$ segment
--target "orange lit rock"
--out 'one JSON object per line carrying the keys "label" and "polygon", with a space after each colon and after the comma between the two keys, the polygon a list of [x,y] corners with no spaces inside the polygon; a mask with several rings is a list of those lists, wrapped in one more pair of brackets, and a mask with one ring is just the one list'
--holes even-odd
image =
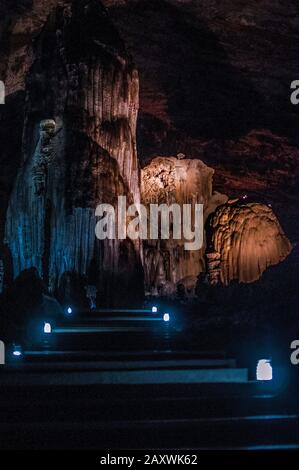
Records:
{"label": "orange lit rock", "polygon": [[236,280],[240,282],[249,283],[258,280],[266,269],[270,266],[278,264],[288,256],[292,249],[291,243],[285,235],[276,217],[271,208],[265,205],[256,203],[236,203],[234,204],[227,204],[218,208],[211,220],[212,238],[212,244],[215,252],[219,252],[221,257],[220,272],[220,277],[223,284],[228,285],[231,281]]}
{"label": "orange lit rock", "polygon": [[[181,159],[174,157],[158,157],[142,170],[141,181],[141,192],[142,202],[148,205],[152,203],[165,204],[177,203],[181,205],[200,203],[204,205],[204,220],[220,205],[227,201],[227,196],[219,193],[213,193],[213,178],[214,170],[199,160]],[[144,245],[144,263],[146,292],[157,294],[176,290],[178,285],[183,285],[186,291],[194,292],[197,276],[206,269],[204,256],[205,252],[205,239],[203,249],[192,251],[186,251],[184,247],[184,240],[149,240]],[[185,285],[188,278],[188,288]]]}

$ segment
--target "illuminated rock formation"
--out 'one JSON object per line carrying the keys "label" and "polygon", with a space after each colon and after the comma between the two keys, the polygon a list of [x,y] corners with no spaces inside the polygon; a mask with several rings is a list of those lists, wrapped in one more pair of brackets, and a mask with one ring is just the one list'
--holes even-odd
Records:
{"label": "illuminated rock formation", "polygon": [[221,254],[217,252],[209,252],[206,254],[207,260],[207,266],[208,280],[211,285],[216,285],[220,282],[221,266]]}
{"label": "illuminated rock formation", "polygon": [[41,122],[40,127],[40,134],[39,139],[35,153],[33,158],[34,162],[33,161],[32,176],[36,195],[42,195],[46,189],[48,168],[55,156],[54,148],[52,144],[56,129],[56,124],[54,120],[46,120]]}
{"label": "illuminated rock formation", "polygon": [[[271,208],[266,205],[241,203],[238,199],[228,201],[227,196],[219,193],[213,193],[213,177],[214,171],[199,160],[181,159],[173,157],[158,157],[142,170],[141,193],[144,204],[159,203],[172,203],[187,204],[202,203],[204,207],[205,241],[202,250],[185,251],[183,240],[150,240],[144,243],[144,264],[146,291],[155,294],[168,295],[182,289],[187,298],[193,296],[198,274],[203,273],[207,274],[207,280],[212,286],[221,283],[228,285],[231,281],[250,282],[256,281],[268,267],[283,261],[291,251],[291,244],[283,232]],[[206,229],[208,233],[208,246],[206,246]]]}
{"label": "illuminated rock formation", "polygon": [[[204,204],[204,222],[210,213],[214,211],[218,205],[223,204],[228,200],[227,196],[217,193],[213,193],[213,178],[214,170],[199,160],[184,159],[173,157],[157,157],[146,167],[142,170],[141,181],[141,188],[142,202],[148,205],[152,203],[163,204],[178,203],[181,207],[185,204]],[[174,292],[179,284],[184,285],[187,278],[188,291],[194,290],[195,285],[198,274],[205,271],[205,241],[201,250],[186,251],[184,247],[184,240],[174,240],[171,236],[170,240],[149,240],[144,245],[144,263],[146,291],[154,294]],[[193,287],[189,286],[192,279]]]}
{"label": "illuminated rock formation", "polygon": [[98,242],[95,238],[95,211],[97,204],[114,202],[119,194],[126,195],[129,203],[140,201],[140,185],[135,136],[138,107],[138,74],[117,33],[111,25],[101,4],[96,1],[83,1],[52,11],[34,47],[34,61],[27,78],[23,157],[8,207],[5,238],[12,253],[15,277],[24,269],[35,266],[53,292],[58,288],[60,280],[65,273],[76,272],[90,285],[98,285],[99,296],[115,298],[114,286],[118,284],[119,276],[123,276],[126,292],[137,271],[141,284],[139,246],[126,240]]}
{"label": "illuminated rock formation", "polygon": [[[108,19],[106,11],[98,0],[2,0],[0,7],[0,73],[6,84],[7,104],[1,108],[0,236],[2,243],[4,221],[6,216],[5,238],[12,256],[0,255],[0,287],[7,282],[7,266],[12,258],[14,276],[35,265],[51,290],[71,302],[83,281],[90,304],[107,298],[129,304],[126,295],[142,288],[142,258],[147,292],[171,295],[180,285],[188,296],[193,296],[198,274],[207,273],[210,284],[227,283],[234,279],[244,282],[255,281],[268,266],[280,262],[291,249],[270,209],[256,205],[256,210],[238,203],[218,208],[227,202],[227,196],[213,192],[213,170],[199,160],[184,158],[191,155],[217,166],[218,188],[237,196],[246,188],[263,195],[268,187],[293,194],[298,185],[298,151],[283,134],[286,128],[298,129],[293,107],[286,109],[285,85],[294,74],[284,67],[277,73],[277,57],[285,57],[290,41],[279,41],[279,55],[266,53],[268,46],[278,50],[262,14],[256,13],[256,28],[246,26],[236,13],[232,18],[230,5],[203,8],[195,2],[172,1],[159,3],[160,8],[153,2],[106,0],[116,24],[125,35],[142,73],[140,136],[140,159],[146,161],[160,149],[162,154],[175,153],[177,157],[158,157],[143,169],[140,182],[135,139],[138,107],[138,74],[118,35]],[[150,240],[142,246],[129,240],[97,242],[94,235],[96,205],[101,202],[114,203],[118,195],[126,195],[129,203],[140,201],[140,183],[143,203],[203,203],[205,222],[217,210],[212,220],[211,233],[213,244],[198,251],[186,252],[182,242],[175,240]],[[280,74],[282,84],[278,102],[275,94],[267,94],[270,107],[261,123],[261,102],[254,90],[264,95],[265,85]],[[261,33],[260,44],[248,62],[248,37]],[[285,34],[288,38],[296,32],[280,7],[275,14],[285,22]],[[269,0],[262,0],[260,8],[268,14],[271,8]],[[246,80],[246,70],[251,77],[262,71],[254,85]],[[268,61],[268,74],[264,75],[265,54],[275,62]],[[278,136],[268,130],[271,123],[280,131]],[[278,115],[276,109],[284,109],[285,120]],[[143,18],[152,26],[145,31]],[[227,19],[219,23],[219,16]]]}
{"label": "illuminated rock formation", "polygon": [[223,284],[228,285],[231,281],[235,280],[246,283],[252,282],[258,280],[266,269],[270,266],[278,264],[288,256],[292,248],[279,223],[271,208],[266,205],[255,203],[250,203],[246,204],[239,202],[236,203],[226,204],[218,208],[212,217],[210,223],[212,238],[212,245],[214,253],[218,253],[218,261],[221,257],[220,267],[217,262],[217,269],[220,269],[220,279]]}

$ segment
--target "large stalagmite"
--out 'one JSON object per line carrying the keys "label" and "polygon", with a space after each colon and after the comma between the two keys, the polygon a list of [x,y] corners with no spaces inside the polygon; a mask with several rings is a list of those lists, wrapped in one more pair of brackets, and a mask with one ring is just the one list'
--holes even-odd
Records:
{"label": "large stalagmite", "polygon": [[135,139],[138,108],[138,74],[117,33],[110,24],[105,11],[99,1],[75,1],[69,6],[55,9],[50,15],[35,45],[34,52],[35,59],[26,80],[26,101],[23,146],[24,158],[18,174],[8,208],[5,237],[13,258],[14,276],[18,275],[24,269],[35,266],[53,292],[75,273],[88,284],[96,285],[105,298],[115,298],[115,286],[122,280],[118,292],[126,302],[125,293],[130,292],[129,285],[139,279],[142,287],[139,247],[137,243],[112,241],[99,242],[95,238],[95,210],[98,203],[114,203],[118,195],[127,195],[128,203],[139,202],[139,173]]}
{"label": "large stalagmite", "polygon": [[211,230],[212,252],[220,254],[220,278],[223,284],[227,285],[234,280],[247,283],[255,281],[259,279],[264,271],[270,266],[275,265],[284,260],[289,254],[292,248],[279,223],[271,208],[266,205],[255,203],[251,203],[245,204],[240,202],[236,202],[232,204],[226,204],[218,208],[212,217],[210,224]]}

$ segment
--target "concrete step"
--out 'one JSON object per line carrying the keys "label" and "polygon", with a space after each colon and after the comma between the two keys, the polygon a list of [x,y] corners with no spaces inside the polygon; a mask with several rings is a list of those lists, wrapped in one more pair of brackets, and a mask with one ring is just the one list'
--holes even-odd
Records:
{"label": "concrete step", "polygon": [[96,349],[85,350],[75,349],[58,349],[46,347],[46,349],[28,349],[23,351],[21,357],[15,357],[7,352],[6,361],[7,365],[5,369],[10,365],[10,367],[18,368],[29,367],[30,364],[38,364],[41,368],[45,363],[50,364],[54,367],[59,368],[63,365],[68,364],[70,368],[75,367],[87,367],[91,368],[103,362],[109,367],[113,362],[117,361],[122,364],[129,364],[138,362],[159,364],[167,362],[171,363],[195,361],[203,367],[210,367],[223,366],[226,364],[230,367],[235,367],[235,359],[229,359],[224,351],[198,351],[157,349],[151,350],[140,349],[131,351],[125,350],[110,350],[106,349],[102,350]]}
{"label": "concrete step", "polygon": [[65,318],[70,318],[68,319],[76,318],[88,320],[93,319],[103,319],[107,318],[112,321],[115,319],[119,319],[126,318],[133,320],[139,317],[144,318],[158,317],[162,317],[164,313],[164,310],[158,310],[154,312],[150,309],[91,309],[93,310],[88,309],[82,310],[71,309],[72,311],[68,313],[68,307],[64,309],[65,314]]}
{"label": "concrete step", "polygon": [[[144,326],[140,325],[119,325],[121,324],[115,325],[97,325],[77,324],[75,325],[71,324],[69,325],[63,325],[57,326],[52,329],[52,334],[78,334],[103,333],[128,332],[132,333],[136,333],[147,332],[151,329],[149,325]],[[161,326],[159,324],[159,330],[161,330]]]}
{"label": "concrete step", "polygon": [[[210,369],[229,368],[231,369],[236,367],[236,361],[233,359],[211,359],[207,358],[203,359],[161,359],[157,360],[153,359],[128,359],[116,360],[111,358],[109,361],[101,359],[96,360],[91,355],[91,360],[87,360],[89,356],[75,351],[24,351],[23,355],[26,361],[17,362],[5,366],[2,370],[9,371],[16,371],[20,370],[24,371],[45,370],[65,371],[72,370],[119,370],[117,371],[130,370],[169,369]],[[33,360],[37,358],[41,358],[42,364]],[[63,360],[60,362],[56,362],[59,357]],[[69,360],[74,357],[74,362]],[[49,362],[52,356],[53,362]]]}
{"label": "concrete step", "polygon": [[294,449],[299,447],[299,436],[298,431],[299,419],[297,415],[285,415],[280,413],[271,416],[263,415],[231,418],[150,420],[140,421],[84,422],[74,420],[67,422],[63,421],[44,423],[0,424],[0,448],[23,449],[29,448],[44,449],[100,449],[174,449],[259,449],[264,448],[273,449]]}
{"label": "concrete step", "polygon": [[[46,383],[50,385],[79,385],[77,386],[108,384],[180,384],[219,383],[246,383],[248,380],[248,370],[244,368],[231,368],[227,367],[221,368],[183,368],[179,367],[174,369],[168,367],[163,369],[155,368],[140,369],[96,370],[73,370],[58,374],[56,370],[45,369],[36,373],[32,371],[2,374],[2,385],[8,386],[21,385],[38,385]],[[7,370],[12,372],[12,368]]]}

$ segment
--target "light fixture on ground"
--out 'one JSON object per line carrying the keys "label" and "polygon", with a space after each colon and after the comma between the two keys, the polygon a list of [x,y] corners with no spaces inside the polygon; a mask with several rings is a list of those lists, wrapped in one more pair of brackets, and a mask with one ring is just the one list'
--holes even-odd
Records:
{"label": "light fixture on ground", "polygon": [[13,347],[13,351],[12,353],[14,357],[18,357],[22,356],[22,350],[21,346],[17,345],[14,345]]}
{"label": "light fixture on ground", "polygon": [[73,311],[71,307],[68,307],[67,310],[67,314],[71,315]]}
{"label": "light fixture on ground", "polygon": [[158,307],[157,306],[153,306],[152,309],[152,313],[157,313],[158,311]]}
{"label": "light fixture on ground", "polygon": [[44,324],[44,333],[46,334],[50,334],[52,332],[52,328],[50,323],[46,322]]}
{"label": "light fixture on ground", "polygon": [[273,379],[273,371],[270,359],[262,359],[258,361],[256,369],[256,380],[259,381],[269,381]]}
{"label": "light fixture on ground", "polygon": [[170,317],[169,313],[165,313],[163,316],[163,320],[166,322],[169,322],[170,318]]}

